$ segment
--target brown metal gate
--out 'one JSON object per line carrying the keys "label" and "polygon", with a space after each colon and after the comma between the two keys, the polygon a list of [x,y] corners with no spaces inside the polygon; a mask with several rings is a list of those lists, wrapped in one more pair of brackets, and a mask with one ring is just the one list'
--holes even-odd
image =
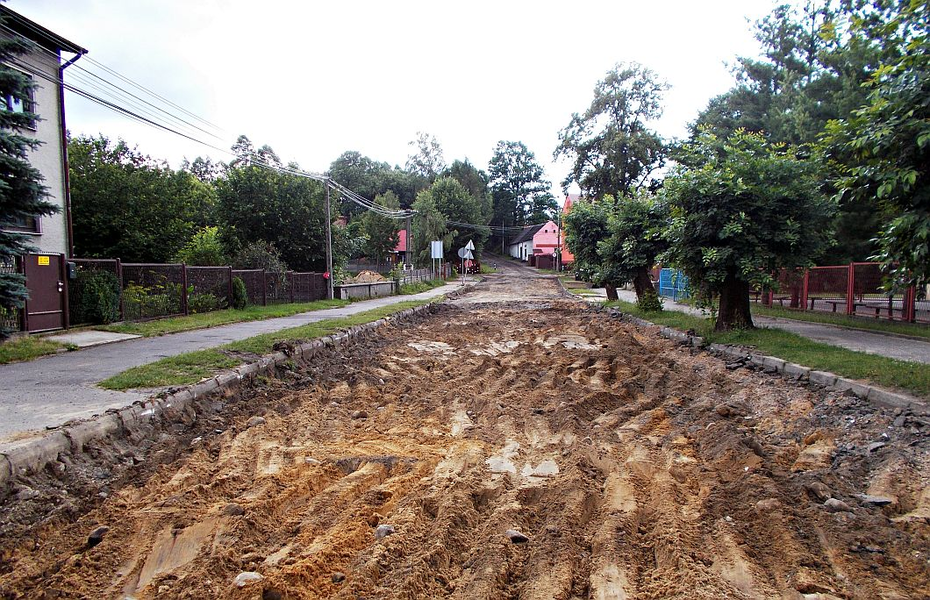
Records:
{"label": "brown metal gate", "polygon": [[54,254],[29,254],[23,257],[23,264],[29,296],[24,309],[25,330],[29,332],[45,331],[65,328],[68,326],[66,310],[67,298],[64,255]]}

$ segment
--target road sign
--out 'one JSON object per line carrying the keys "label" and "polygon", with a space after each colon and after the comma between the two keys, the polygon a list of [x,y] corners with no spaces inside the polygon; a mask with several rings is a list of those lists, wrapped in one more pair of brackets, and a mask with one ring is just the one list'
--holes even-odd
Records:
{"label": "road sign", "polygon": [[444,259],[443,241],[431,241],[431,259]]}
{"label": "road sign", "polygon": [[470,240],[469,240],[465,247],[466,249],[471,251],[476,249],[472,241]]}
{"label": "road sign", "polygon": [[474,258],[472,252],[466,247],[458,250],[458,257],[467,260],[473,260]]}

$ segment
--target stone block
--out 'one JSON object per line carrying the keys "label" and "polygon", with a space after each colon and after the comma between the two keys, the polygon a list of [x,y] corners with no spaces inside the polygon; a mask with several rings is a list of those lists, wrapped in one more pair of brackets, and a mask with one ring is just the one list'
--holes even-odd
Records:
{"label": "stone block", "polygon": [[70,440],[72,453],[77,454],[83,452],[85,445],[92,441],[101,440],[119,433],[122,427],[120,419],[114,415],[103,415],[87,421],[81,422],[65,428],[63,432]]}
{"label": "stone block", "polygon": [[811,372],[810,368],[792,363],[785,363],[784,374],[788,376],[795,377],[796,379],[803,380],[809,378],[810,372]]}
{"label": "stone block", "polygon": [[834,386],[838,391],[844,391],[851,390],[857,397],[865,399],[869,393],[870,387],[852,380],[840,377],[838,377]]}
{"label": "stone block", "polygon": [[871,403],[888,408],[907,408],[911,407],[912,403],[911,399],[906,396],[882,389],[874,387],[869,387],[867,398]]}
{"label": "stone block", "polygon": [[59,455],[70,451],[72,442],[61,432],[54,432],[42,438],[30,441],[7,451],[6,455],[10,465],[11,473],[14,476],[24,473],[36,473],[44,469],[46,465],[58,459]]}
{"label": "stone block", "polygon": [[824,386],[832,386],[837,382],[837,377],[834,373],[819,371],[811,371],[809,374],[809,379],[811,383],[813,383]]}
{"label": "stone block", "polygon": [[775,369],[779,372],[784,372],[786,362],[782,359],[776,357],[770,356],[763,356],[763,366],[770,367]]}

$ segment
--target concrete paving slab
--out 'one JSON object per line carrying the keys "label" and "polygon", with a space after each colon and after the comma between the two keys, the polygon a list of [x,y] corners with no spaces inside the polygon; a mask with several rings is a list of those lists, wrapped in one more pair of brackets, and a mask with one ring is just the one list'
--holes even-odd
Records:
{"label": "concrete paving slab", "polygon": [[47,340],[63,344],[76,346],[79,348],[85,348],[133,339],[141,337],[135,334],[128,334],[104,331],[92,330],[85,330],[81,331],[69,332],[45,337]]}

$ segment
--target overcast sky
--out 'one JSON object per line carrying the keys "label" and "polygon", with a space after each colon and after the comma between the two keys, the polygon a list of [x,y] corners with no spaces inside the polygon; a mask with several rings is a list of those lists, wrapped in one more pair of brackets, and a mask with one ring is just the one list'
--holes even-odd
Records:
{"label": "overcast sky", "polygon": [[[665,98],[665,114],[655,127],[665,136],[680,137],[710,98],[727,90],[733,82],[729,67],[737,55],[758,55],[750,23],[768,13],[777,3],[771,0],[715,0],[520,2],[505,0],[466,3],[387,1],[332,2],[201,0],[9,0],[7,6],[89,50],[89,56],[223,128],[218,146],[226,148],[243,132],[258,146],[268,143],[284,161],[296,161],[306,170],[321,172],[344,151],[355,150],[374,159],[403,166],[418,130],[438,137],[447,162],[465,157],[484,170],[498,140],[522,141],[535,153],[556,191],[569,166],[551,161],[559,130],[590,104],[595,84],[618,62],[637,61],[654,70],[672,86]],[[67,99],[67,121],[71,132],[123,138],[146,153],[178,165],[182,158],[202,155],[225,161],[229,157],[173,135],[138,124],[71,94]]]}

